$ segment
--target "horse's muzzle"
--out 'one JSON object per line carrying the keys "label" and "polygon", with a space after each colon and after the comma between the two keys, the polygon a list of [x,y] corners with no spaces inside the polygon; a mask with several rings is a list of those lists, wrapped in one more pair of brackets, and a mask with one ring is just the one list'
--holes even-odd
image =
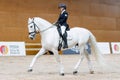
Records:
{"label": "horse's muzzle", "polygon": [[35,33],[29,33],[29,38],[32,40],[34,40],[35,36]]}
{"label": "horse's muzzle", "polygon": [[32,40],[35,38],[32,37],[28,37]]}
{"label": "horse's muzzle", "polygon": [[34,35],[29,35],[29,38],[32,40],[34,40]]}

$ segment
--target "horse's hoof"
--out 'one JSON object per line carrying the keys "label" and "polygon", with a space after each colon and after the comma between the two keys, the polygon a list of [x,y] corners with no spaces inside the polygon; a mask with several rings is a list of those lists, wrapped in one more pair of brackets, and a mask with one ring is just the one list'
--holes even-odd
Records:
{"label": "horse's hoof", "polygon": [[28,69],[28,72],[32,72],[34,70],[32,69]]}
{"label": "horse's hoof", "polygon": [[94,74],[94,71],[90,71],[90,74]]}
{"label": "horse's hoof", "polygon": [[78,71],[74,71],[73,74],[74,75],[78,73]]}
{"label": "horse's hoof", "polygon": [[62,73],[59,75],[63,76],[66,74]]}

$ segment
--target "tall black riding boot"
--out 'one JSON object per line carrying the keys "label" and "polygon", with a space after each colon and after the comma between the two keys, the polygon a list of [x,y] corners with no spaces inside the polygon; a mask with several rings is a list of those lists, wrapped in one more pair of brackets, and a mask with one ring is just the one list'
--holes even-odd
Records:
{"label": "tall black riding boot", "polygon": [[[61,36],[63,40],[62,32],[60,27],[57,27],[57,28],[60,38]],[[60,51],[62,46],[62,42],[59,42],[58,49],[58,51]]]}
{"label": "tall black riding boot", "polygon": [[63,48],[68,48],[67,40],[67,36],[66,32],[63,34],[64,46]]}
{"label": "tall black riding boot", "polygon": [[58,32],[60,37],[62,37],[62,32],[60,27],[57,27]]}

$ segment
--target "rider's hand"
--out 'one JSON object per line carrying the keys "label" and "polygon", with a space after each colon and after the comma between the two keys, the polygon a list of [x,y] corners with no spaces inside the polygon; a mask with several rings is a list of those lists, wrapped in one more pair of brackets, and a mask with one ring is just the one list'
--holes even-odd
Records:
{"label": "rider's hand", "polygon": [[55,24],[53,25],[59,26],[59,22],[56,22],[52,24]]}

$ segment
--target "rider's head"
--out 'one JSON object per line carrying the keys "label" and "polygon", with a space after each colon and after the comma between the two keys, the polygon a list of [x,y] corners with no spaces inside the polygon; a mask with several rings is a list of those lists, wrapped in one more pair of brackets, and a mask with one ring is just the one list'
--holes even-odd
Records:
{"label": "rider's head", "polygon": [[66,11],[66,4],[62,3],[61,2],[58,6],[59,9],[64,10],[65,9]]}

